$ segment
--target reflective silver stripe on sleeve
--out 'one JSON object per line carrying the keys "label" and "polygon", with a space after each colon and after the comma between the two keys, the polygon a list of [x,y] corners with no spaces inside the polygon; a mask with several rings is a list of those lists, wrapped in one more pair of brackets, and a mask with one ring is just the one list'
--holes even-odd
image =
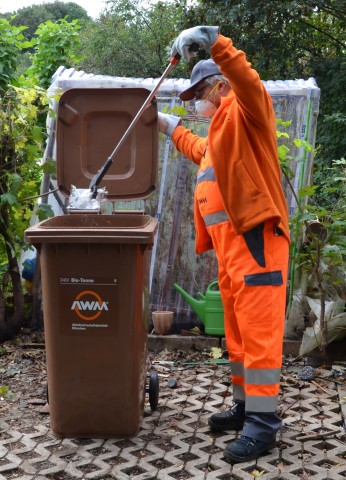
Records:
{"label": "reflective silver stripe on sleeve", "polygon": [[280,382],[281,368],[277,368],[273,369],[244,369],[245,379],[245,384],[262,385],[274,385]]}
{"label": "reflective silver stripe on sleeve", "polygon": [[248,412],[276,412],[277,408],[278,398],[277,396],[252,396],[246,395],[246,401],[245,410]]}
{"label": "reflective silver stripe on sleeve", "polygon": [[198,173],[197,178],[197,184],[203,181],[216,181],[216,179],[213,166],[211,166]]}
{"label": "reflective silver stripe on sleeve", "polygon": [[207,227],[213,225],[227,221],[229,221],[229,219],[226,212],[223,210],[221,211],[215,212],[215,213],[204,216],[203,219]]}
{"label": "reflective silver stripe on sleeve", "polygon": [[230,362],[231,372],[233,376],[244,376],[244,366],[243,362],[238,362],[232,361]]}
{"label": "reflective silver stripe on sleeve", "polygon": [[235,402],[238,401],[245,401],[245,392],[244,387],[241,386],[236,384],[233,384],[232,388],[233,390],[233,399]]}

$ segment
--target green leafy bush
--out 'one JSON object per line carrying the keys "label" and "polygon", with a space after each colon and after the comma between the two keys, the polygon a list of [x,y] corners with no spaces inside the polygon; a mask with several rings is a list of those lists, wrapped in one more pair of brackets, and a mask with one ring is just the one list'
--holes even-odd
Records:
{"label": "green leafy bush", "polygon": [[24,40],[24,36],[22,33],[26,28],[25,26],[13,27],[6,19],[0,19],[0,36],[1,40],[0,45],[0,92],[6,90],[8,84],[12,82],[15,77],[18,64],[18,60],[20,52],[25,46],[30,44]]}
{"label": "green leafy bush", "polygon": [[41,24],[35,32],[37,36],[32,39],[30,45],[34,47],[35,52],[32,58],[32,65],[26,72],[29,76],[33,77],[39,86],[46,88],[50,85],[52,77],[59,66],[63,66],[67,67],[77,65],[83,56],[77,54],[79,47],[79,35],[78,31],[80,27],[77,20],[73,20],[69,22],[65,19],[60,19],[55,22],[49,20]]}

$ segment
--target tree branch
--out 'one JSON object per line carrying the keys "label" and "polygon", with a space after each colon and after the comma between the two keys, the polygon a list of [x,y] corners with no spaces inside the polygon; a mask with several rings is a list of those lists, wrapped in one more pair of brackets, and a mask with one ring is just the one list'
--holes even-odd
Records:
{"label": "tree branch", "polygon": [[323,35],[324,35],[343,48],[346,48],[346,44],[345,44],[341,42],[337,39],[325,31],[310,23],[300,18],[299,21],[299,22],[304,24],[312,29],[317,31]]}

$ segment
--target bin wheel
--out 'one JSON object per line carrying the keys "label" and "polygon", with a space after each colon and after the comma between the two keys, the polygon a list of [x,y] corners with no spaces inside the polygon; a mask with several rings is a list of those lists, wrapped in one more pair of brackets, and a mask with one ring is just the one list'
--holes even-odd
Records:
{"label": "bin wheel", "polygon": [[157,372],[156,371],[152,371],[151,373],[150,371],[149,382],[149,386],[148,390],[149,394],[149,403],[152,411],[156,410],[157,406],[158,406],[159,390],[159,377]]}

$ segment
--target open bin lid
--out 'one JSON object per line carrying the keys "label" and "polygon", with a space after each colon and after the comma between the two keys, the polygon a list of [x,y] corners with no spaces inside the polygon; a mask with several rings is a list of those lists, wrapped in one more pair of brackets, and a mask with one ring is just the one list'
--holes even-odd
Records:
{"label": "open bin lid", "polygon": [[[64,92],[60,98],[57,119],[57,177],[59,186],[64,195],[69,195],[73,185],[77,188],[89,188],[91,181],[112,153],[151,92],[143,88],[74,88]],[[146,198],[156,188],[158,163],[158,139],[157,104],[155,100],[149,105],[113,159],[113,163],[97,188],[105,187],[108,193],[107,198],[111,200],[126,200]]]}

